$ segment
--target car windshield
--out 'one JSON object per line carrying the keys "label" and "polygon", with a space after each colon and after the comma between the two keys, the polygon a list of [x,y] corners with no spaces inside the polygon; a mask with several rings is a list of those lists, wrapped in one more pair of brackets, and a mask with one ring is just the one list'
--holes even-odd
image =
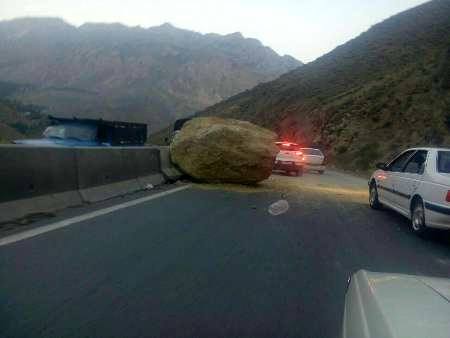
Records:
{"label": "car windshield", "polygon": [[438,153],[438,157],[437,161],[438,165],[438,172],[443,173],[450,173],[450,151],[439,151]]}
{"label": "car windshield", "polygon": [[50,126],[46,128],[43,134],[46,138],[70,139],[74,139],[82,141],[95,141],[97,131],[97,127],[93,125],[69,124],[62,124],[60,125]]}
{"label": "car windshield", "polygon": [[[35,337],[214,338],[218,337],[379,338],[432,338],[436,328],[440,338],[450,338],[450,303],[440,306],[450,292],[435,290],[433,285],[415,297],[417,281],[408,283],[375,273],[408,273],[450,278],[450,0],[34,0],[0,0],[0,245],[0,338]],[[353,306],[343,312],[346,298]]]}

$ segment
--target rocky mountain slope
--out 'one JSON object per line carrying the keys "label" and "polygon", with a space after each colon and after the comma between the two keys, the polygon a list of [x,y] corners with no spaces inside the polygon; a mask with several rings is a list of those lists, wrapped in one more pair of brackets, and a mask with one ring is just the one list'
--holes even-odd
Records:
{"label": "rocky mountain slope", "polygon": [[301,65],[299,61],[289,56],[280,56],[269,48],[262,45],[258,40],[245,38],[239,33],[222,36],[215,34],[203,34],[176,28],[169,24],[151,28],[129,27],[118,24],[85,24],[79,27],[72,26],[60,19],[46,18],[25,18],[0,22],[0,80],[23,85],[13,96],[23,102],[44,106],[50,113],[66,116],[97,117],[150,123],[150,129],[155,130],[177,117],[199,110],[263,82],[275,79],[280,75]]}
{"label": "rocky mountain slope", "polygon": [[376,161],[407,146],[437,144],[450,144],[450,0],[435,0],[394,16],[374,26],[369,30],[326,55],[271,82],[262,84],[205,110],[199,115],[218,115],[245,119],[275,130],[281,139],[296,141],[306,144],[318,144],[327,150],[330,159],[343,167],[365,171],[369,169]]}

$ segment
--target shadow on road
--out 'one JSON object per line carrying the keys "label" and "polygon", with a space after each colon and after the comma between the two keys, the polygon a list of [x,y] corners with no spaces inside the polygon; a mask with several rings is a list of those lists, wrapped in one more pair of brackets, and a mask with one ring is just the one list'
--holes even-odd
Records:
{"label": "shadow on road", "polygon": [[424,243],[430,242],[442,246],[450,251],[450,231],[430,228],[427,233],[423,237],[419,237],[412,232],[410,220],[394,211],[386,208],[379,212],[382,212],[389,216],[394,222],[400,226],[403,232],[415,237],[419,238]]}

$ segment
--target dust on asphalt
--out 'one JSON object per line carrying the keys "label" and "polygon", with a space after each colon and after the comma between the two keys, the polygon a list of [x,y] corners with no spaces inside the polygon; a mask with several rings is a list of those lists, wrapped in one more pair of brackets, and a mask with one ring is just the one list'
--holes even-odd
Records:
{"label": "dust on asphalt", "polygon": [[229,191],[241,193],[264,193],[273,192],[280,193],[280,196],[300,201],[304,201],[312,198],[317,201],[331,198],[336,200],[340,200],[363,204],[367,203],[368,197],[367,182],[363,179],[336,172],[329,172],[322,175],[312,173],[308,173],[301,177],[295,177],[279,175],[273,175],[266,180],[256,185],[251,186],[232,184],[195,184],[194,186],[200,189]]}
{"label": "dust on asphalt", "polygon": [[216,190],[247,194],[266,194],[272,200],[266,205],[268,216],[277,216],[292,213],[300,213],[304,217],[317,217],[332,210],[332,217],[344,218],[363,224],[369,216],[367,181],[359,177],[333,171],[329,171],[322,175],[314,173],[306,173],[300,177],[296,177],[284,175],[273,175],[266,180],[254,186],[248,186],[228,184],[194,184],[195,188],[209,190]]}

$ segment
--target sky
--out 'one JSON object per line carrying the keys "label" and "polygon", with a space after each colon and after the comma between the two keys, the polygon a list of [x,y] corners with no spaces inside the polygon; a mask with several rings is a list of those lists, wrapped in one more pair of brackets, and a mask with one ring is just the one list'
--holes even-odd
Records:
{"label": "sky", "polygon": [[214,33],[225,34],[240,32],[246,37],[256,38],[282,55],[289,54],[304,62],[310,62],[365,31],[375,24],[399,12],[426,2],[422,0],[228,0],[224,1],[210,0],[0,0],[0,20],[10,19],[27,16],[44,16],[61,17],[69,23],[78,26],[86,22],[118,22],[131,26],[141,26],[146,28],[168,22],[177,27],[188,29],[203,33]]}

